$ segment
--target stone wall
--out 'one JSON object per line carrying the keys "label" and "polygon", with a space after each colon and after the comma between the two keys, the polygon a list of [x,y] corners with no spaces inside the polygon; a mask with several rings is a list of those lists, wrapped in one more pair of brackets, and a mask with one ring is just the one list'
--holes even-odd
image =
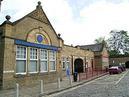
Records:
{"label": "stone wall", "polygon": [[101,70],[102,68],[102,58],[98,56],[99,57],[95,57],[95,69],[97,70]]}
{"label": "stone wall", "polygon": [[29,17],[24,18],[22,21],[21,21],[15,24],[14,29],[13,28],[14,32],[12,32],[14,38],[24,40],[26,40],[27,36],[29,33],[30,32],[34,29],[38,29],[42,28],[44,32],[46,32],[51,40],[52,45],[57,46],[59,46],[59,42],[57,38],[57,35],[56,34],[50,26],[50,25],[44,23]]}
{"label": "stone wall", "polygon": [[[94,53],[92,51],[84,50],[83,50],[78,47],[76,47],[65,45],[62,47],[61,53],[61,57],[69,57],[70,61],[70,66],[71,64],[70,69],[71,67],[71,73],[73,73],[74,69],[74,61],[79,58],[80,58],[84,61],[83,62],[84,67],[87,63],[88,65],[87,69],[88,68],[92,67],[91,66],[91,59],[95,60],[94,59]],[[66,76],[66,74],[65,70],[62,70],[62,75],[65,76]]]}
{"label": "stone wall", "polygon": [[89,57],[93,58],[94,57],[94,53],[92,51],[84,50],[83,50],[78,47],[68,46],[69,45],[64,45],[61,52],[62,52],[62,56],[71,56],[71,55],[79,57]]}
{"label": "stone wall", "polygon": [[[4,56],[3,60],[4,58],[3,63],[3,87],[10,87],[12,83],[14,80],[13,79],[15,72],[15,67],[16,61],[15,63],[16,58],[15,60],[15,53],[16,55],[15,49],[14,40],[13,39],[5,38],[4,41],[4,46],[5,44],[4,49]],[[7,86],[8,85],[10,86]]]}
{"label": "stone wall", "polygon": [[129,61],[129,57],[117,57],[115,58],[116,57],[108,59],[110,60],[109,63],[110,65],[115,64],[119,64],[123,63],[124,64]]}
{"label": "stone wall", "polygon": [[2,28],[0,28],[1,32],[0,33],[0,90],[2,88],[3,80],[3,60],[4,52],[3,54],[4,50],[4,45],[2,37],[3,32]]}
{"label": "stone wall", "polygon": [[95,60],[95,68],[98,69],[105,69],[109,67],[109,57],[107,49],[106,49],[104,46],[102,51],[94,52]]}

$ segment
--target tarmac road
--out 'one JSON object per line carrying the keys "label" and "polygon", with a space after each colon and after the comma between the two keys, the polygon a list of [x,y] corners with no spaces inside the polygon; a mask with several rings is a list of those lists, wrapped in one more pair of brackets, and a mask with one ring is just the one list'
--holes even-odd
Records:
{"label": "tarmac road", "polygon": [[71,89],[58,93],[47,96],[45,97],[129,97],[129,72],[128,70],[120,74],[111,75],[107,75],[89,82],[77,87],[75,87]]}

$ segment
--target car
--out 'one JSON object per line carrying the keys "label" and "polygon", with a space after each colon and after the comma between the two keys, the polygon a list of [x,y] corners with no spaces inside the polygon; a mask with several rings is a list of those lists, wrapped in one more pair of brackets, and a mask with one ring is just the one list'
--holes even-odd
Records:
{"label": "car", "polygon": [[109,74],[118,74],[122,72],[122,69],[118,66],[113,66],[109,68]]}
{"label": "car", "polygon": [[124,66],[120,65],[119,64],[119,68],[123,71],[127,70],[126,69]]}

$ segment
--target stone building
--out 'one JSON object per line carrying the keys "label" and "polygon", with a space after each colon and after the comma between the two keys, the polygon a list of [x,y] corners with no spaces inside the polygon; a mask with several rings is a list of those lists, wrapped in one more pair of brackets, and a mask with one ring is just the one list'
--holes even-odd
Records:
{"label": "stone building", "polygon": [[66,45],[64,45],[61,51],[61,55],[62,61],[63,62],[62,65],[62,70],[63,74],[65,74],[64,72],[66,68],[65,66],[69,66],[67,67],[71,68],[71,73],[77,72],[80,73],[86,72],[84,71],[89,68],[89,70],[92,66],[93,64],[94,66],[94,53],[92,51],[86,50],[81,49],[79,46],[75,47]]}
{"label": "stone building", "polygon": [[21,85],[30,85],[40,80],[44,80],[45,83],[56,81],[58,77],[62,78],[67,75],[66,74],[66,69],[69,68],[71,72],[71,74],[76,71],[79,72],[85,72],[85,68],[91,68],[95,67],[94,59],[96,56],[94,57],[94,52],[90,50],[85,49],[81,49],[79,46],[75,47],[66,45],[65,46],[64,41],[60,36],[60,34],[57,35],[46,15],[43,10],[40,2],[39,1],[37,6],[35,10],[31,12],[22,18],[14,22],[11,22],[10,19],[11,17],[7,15],[6,17],[6,21],[3,22],[0,26],[0,79],[0,87],[3,88],[11,88],[15,87],[15,84],[18,83]]}
{"label": "stone building", "polygon": [[86,50],[90,50],[94,52],[94,64],[96,64],[92,67],[95,69],[101,69],[99,70],[104,69],[109,67],[109,57],[108,52],[104,41],[103,43],[88,45],[84,45],[80,46],[80,48]]}
{"label": "stone building", "polygon": [[122,65],[126,67],[127,68],[129,68],[129,55],[118,55],[116,56],[110,56],[109,58],[109,62],[110,66],[115,65]]}

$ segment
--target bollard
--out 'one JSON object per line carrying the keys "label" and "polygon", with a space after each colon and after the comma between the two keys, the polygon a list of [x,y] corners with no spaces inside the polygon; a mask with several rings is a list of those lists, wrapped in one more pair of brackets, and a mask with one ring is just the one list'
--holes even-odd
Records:
{"label": "bollard", "polygon": [[69,79],[70,86],[72,86],[72,78],[70,76]]}
{"label": "bollard", "polygon": [[19,97],[19,85],[20,84],[16,83],[16,97]]}
{"label": "bollard", "polygon": [[60,89],[60,78],[58,78],[58,89]]}
{"label": "bollard", "polygon": [[41,94],[45,93],[44,92],[43,85],[43,80],[40,81],[40,87],[41,85],[40,90],[41,88]]}

